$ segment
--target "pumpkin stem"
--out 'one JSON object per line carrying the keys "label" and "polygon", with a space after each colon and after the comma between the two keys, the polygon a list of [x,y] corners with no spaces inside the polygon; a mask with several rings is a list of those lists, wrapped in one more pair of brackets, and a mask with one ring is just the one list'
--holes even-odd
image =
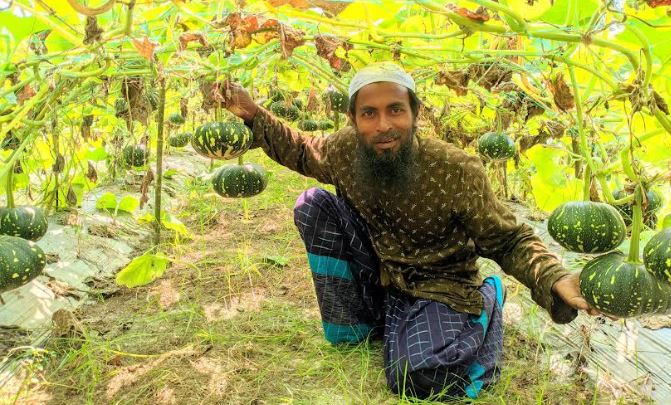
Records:
{"label": "pumpkin stem", "polygon": [[13,178],[15,163],[12,168],[8,171],[7,175],[6,184],[6,200],[7,208],[13,208],[15,207],[13,195]]}
{"label": "pumpkin stem", "polygon": [[592,174],[591,169],[589,165],[586,165],[585,169],[583,172],[583,179],[584,183],[583,192],[583,201],[590,201],[590,190],[591,186]]}
{"label": "pumpkin stem", "polygon": [[642,217],[642,208],[643,194],[641,185],[637,184],[635,191],[635,198],[633,206],[632,231],[631,233],[629,254],[626,262],[635,263],[640,263],[639,250],[640,246],[640,234],[642,227],[643,220]]}

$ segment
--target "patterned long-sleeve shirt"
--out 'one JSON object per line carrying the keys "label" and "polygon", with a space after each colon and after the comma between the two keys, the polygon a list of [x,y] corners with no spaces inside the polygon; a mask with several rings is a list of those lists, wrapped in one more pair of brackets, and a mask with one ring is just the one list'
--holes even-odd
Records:
{"label": "patterned long-sleeve shirt", "polygon": [[498,200],[492,190],[484,168],[479,158],[435,138],[414,136],[416,164],[415,176],[403,192],[382,191],[378,193],[367,193],[354,175],[357,141],[355,130],[348,126],[329,136],[311,137],[290,128],[260,107],[250,126],[254,135],[254,147],[261,147],[270,158],[296,172],[335,186],[342,196],[361,216],[367,224],[372,244],[380,260],[382,285],[390,285],[414,297],[430,299],[447,304],[455,310],[472,314],[480,314],[484,302],[478,289],[482,282],[475,260],[481,255],[497,262],[505,272],[513,276],[530,289],[533,300],[549,311],[554,321],[561,323],[570,322],[578,314],[550,291],[553,283],[568,273],[529,226],[518,222],[510,210]]}

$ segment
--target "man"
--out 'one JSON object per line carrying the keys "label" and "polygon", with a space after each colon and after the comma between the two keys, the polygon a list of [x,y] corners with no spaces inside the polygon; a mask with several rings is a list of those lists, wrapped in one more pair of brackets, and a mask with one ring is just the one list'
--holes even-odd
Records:
{"label": "man", "polygon": [[479,157],[472,156],[441,140],[416,136],[419,102],[412,77],[393,62],[373,64],[357,72],[349,86],[350,107],[348,113],[351,125],[329,136],[313,138],[295,131],[255,104],[247,92],[234,83],[225,82],[220,95],[228,109],[243,119],[254,133],[254,143],[277,162],[299,173],[336,186],[338,196],[317,188],[305,191],[295,205],[295,221],[307,249],[326,339],[332,343],[354,343],[383,334],[387,383],[394,392],[420,397],[477,396],[482,387],[496,380],[502,347],[502,308],[506,293],[498,275],[481,280],[475,262],[479,255],[495,260],[503,269],[531,289],[532,298],[550,313],[554,322],[567,323],[576,318],[578,308],[596,314],[580,294],[576,275],[569,275],[529,226],[517,223],[515,217],[494,195]]}

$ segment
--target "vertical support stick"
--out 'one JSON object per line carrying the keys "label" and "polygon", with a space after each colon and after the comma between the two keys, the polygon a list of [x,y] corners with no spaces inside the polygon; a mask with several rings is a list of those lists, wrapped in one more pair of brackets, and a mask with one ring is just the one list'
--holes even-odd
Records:
{"label": "vertical support stick", "polygon": [[161,193],[162,187],[163,161],[163,149],[164,139],[163,135],[164,125],[165,101],[166,91],[166,79],[161,77],[160,82],[161,86],[160,91],[160,101],[158,113],[158,124],[157,137],[156,158],[157,156],[156,165],[155,202],[155,217],[156,221],[155,226],[155,246],[158,246],[160,242],[161,222]]}

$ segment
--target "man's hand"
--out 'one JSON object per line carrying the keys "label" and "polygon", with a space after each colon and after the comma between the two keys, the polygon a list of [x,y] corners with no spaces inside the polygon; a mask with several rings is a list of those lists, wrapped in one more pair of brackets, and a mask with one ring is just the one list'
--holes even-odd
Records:
{"label": "man's hand", "polygon": [[215,100],[221,102],[223,106],[237,116],[241,118],[245,121],[251,121],[254,117],[258,109],[252,98],[246,90],[237,83],[227,80],[216,84],[212,90]]}
{"label": "man's hand", "polygon": [[591,306],[589,304],[581,294],[579,286],[579,273],[573,273],[569,275],[561,278],[553,284],[552,291],[557,295],[568,305],[577,310],[584,310],[590,315],[602,315],[599,311]]}

